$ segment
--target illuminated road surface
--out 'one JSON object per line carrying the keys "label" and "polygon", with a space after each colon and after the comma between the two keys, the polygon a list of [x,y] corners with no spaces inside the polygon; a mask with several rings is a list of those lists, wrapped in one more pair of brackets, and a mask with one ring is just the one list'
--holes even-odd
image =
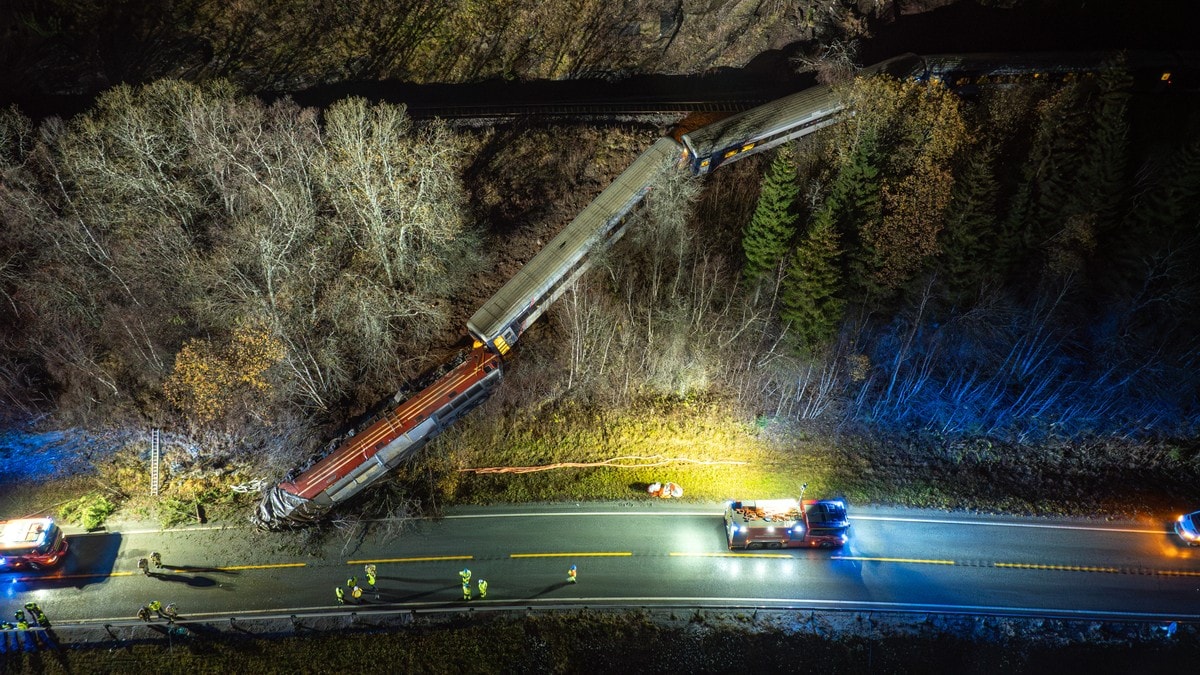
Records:
{"label": "illuminated road surface", "polygon": [[[333,588],[373,561],[379,569],[379,598],[368,591],[365,605],[462,606],[458,569],[467,566],[490,582],[486,604],[721,604],[810,607],[848,606],[868,610],[1011,610],[1032,613],[1200,618],[1200,548],[1189,550],[1168,533],[1168,522],[1115,523],[956,516],[933,512],[853,508],[850,544],[843,551],[796,551],[728,552],[719,506],[639,502],[630,504],[457,509],[441,520],[420,522],[399,539],[382,545],[369,537],[356,547],[335,536],[319,557],[278,551],[285,537],[245,529],[156,532],[138,531],[70,536],[72,551],[65,566],[49,574],[7,573],[0,575],[5,601],[14,608],[33,598],[57,621],[130,618],[150,599],[177,603],[185,616],[297,612],[336,606]],[[168,569],[152,579],[137,573],[136,559],[161,550]],[[579,584],[566,585],[566,569],[578,565]]]}

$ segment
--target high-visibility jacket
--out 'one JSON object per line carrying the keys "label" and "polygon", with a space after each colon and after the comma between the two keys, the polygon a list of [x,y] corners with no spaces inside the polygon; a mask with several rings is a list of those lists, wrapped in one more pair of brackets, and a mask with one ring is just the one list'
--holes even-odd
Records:
{"label": "high-visibility jacket", "polygon": [[469,569],[465,569],[460,572],[460,577],[465,585],[470,582],[471,576],[471,572]]}
{"label": "high-visibility jacket", "polygon": [[340,587],[335,587],[335,591],[338,601],[344,601],[344,592],[343,588],[339,586]]}
{"label": "high-visibility jacket", "polygon": [[155,600],[150,602],[148,606],[151,611],[158,612],[161,610],[162,606],[160,601]]}
{"label": "high-visibility jacket", "polygon": [[374,587],[376,584],[376,576],[372,571],[371,573],[367,573],[366,577],[368,585]]}
{"label": "high-visibility jacket", "polygon": [[481,597],[485,597],[488,589],[488,582],[481,578],[478,582],[478,586]]}
{"label": "high-visibility jacket", "polygon": [[357,585],[352,588],[351,594],[352,593],[353,598],[358,599],[362,597],[364,591]]}

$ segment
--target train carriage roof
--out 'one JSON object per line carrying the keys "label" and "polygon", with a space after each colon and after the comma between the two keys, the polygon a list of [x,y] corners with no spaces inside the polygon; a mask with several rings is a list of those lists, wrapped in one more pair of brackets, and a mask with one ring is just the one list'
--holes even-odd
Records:
{"label": "train carriage roof", "polygon": [[529,309],[539,314],[546,304],[549,291],[598,245],[604,247],[603,235],[612,219],[621,217],[639,200],[642,193],[672,161],[677,161],[683,151],[673,139],[665,138],[657,141],[651,148],[641,155],[552,240],[525,265],[470,318],[467,329],[482,342],[489,342]]}
{"label": "train carriage roof", "polygon": [[696,157],[706,157],[720,150],[741,145],[749,141],[769,136],[779,131],[800,125],[811,119],[825,117],[841,111],[843,106],[829,86],[821,85],[804,90],[767,104],[716,122],[684,135],[683,138],[689,149]]}

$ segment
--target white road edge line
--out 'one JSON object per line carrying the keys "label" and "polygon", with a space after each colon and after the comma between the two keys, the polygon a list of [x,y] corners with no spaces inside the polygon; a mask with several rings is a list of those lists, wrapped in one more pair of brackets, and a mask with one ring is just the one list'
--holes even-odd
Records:
{"label": "white road edge line", "polygon": [[[1159,530],[1037,523],[1022,523],[926,518],[914,518],[894,516],[872,516],[854,515],[849,517],[850,521],[863,520],[976,526],[1014,527],[1021,528],[1075,530],[1145,534],[1170,534],[1171,530]],[[581,516],[652,516],[675,515],[700,516],[722,516],[724,512],[698,511],[656,511],[652,512],[620,511],[618,512],[560,512],[526,513],[464,514],[443,516],[442,519],[470,519],[532,517],[549,516],[558,517]]]}
{"label": "white road edge line", "polygon": [[[1070,530],[1160,535],[1173,533],[1169,529],[1163,530],[1107,527],[1098,526],[1003,522],[890,516],[850,515],[850,521],[875,521],[1020,528]],[[430,521],[468,519],[550,517],[628,516],[722,516],[724,512],[700,511],[662,511],[640,512],[636,511],[596,512],[580,512],[505,513],[461,514],[416,519]],[[111,530],[96,532],[71,534],[72,537],[95,536],[118,533],[127,535],[181,533],[208,531],[252,529],[249,525],[222,525],[164,529]],[[367,519],[373,522],[383,522],[389,519]]]}
{"label": "white road edge line", "polygon": [[1147,534],[1171,534],[1170,530],[1157,530],[1075,525],[1050,524],[1042,523],[1025,523],[978,521],[946,519],[934,519],[880,516],[851,516],[850,520],[867,520],[920,523],[983,526],[1070,530]]}

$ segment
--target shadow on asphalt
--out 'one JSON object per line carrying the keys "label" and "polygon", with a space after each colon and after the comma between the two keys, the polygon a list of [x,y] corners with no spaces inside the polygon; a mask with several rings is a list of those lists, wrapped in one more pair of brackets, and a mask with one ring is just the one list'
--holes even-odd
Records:
{"label": "shadow on asphalt", "polygon": [[409,602],[445,591],[460,590],[461,584],[452,584],[435,588],[424,592],[400,596],[394,596],[385,592],[380,593],[381,597],[386,599],[382,602]]}
{"label": "shadow on asphalt", "polygon": [[394,581],[409,584],[433,584],[442,583],[442,581],[438,579],[420,578],[412,578],[389,576],[379,576],[378,579],[383,580]]}
{"label": "shadow on asphalt", "polygon": [[[187,572],[195,572],[216,573],[230,575],[237,575],[240,573],[236,570],[231,570],[212,567],[177,565],[163,565],[162,569],[178,572],[180,571]],[[156,575],[154,572],[152,575]]]}
{"label": "shadow on asphalt", "polygon": [[563,588],[571,584],[565,581],[550,585],[546,587],[541,591],[531,596],[534,598],[542,596],[547,594],[553,591]]}
{"label": "shadow on asphalt", "polygon": [[150,576],[158,580],[177,583],[186,583],[188,586],[200,588],[209,587],[216,585],[216,581],[207,577],[196,575],[164,574],[151,572]]}

